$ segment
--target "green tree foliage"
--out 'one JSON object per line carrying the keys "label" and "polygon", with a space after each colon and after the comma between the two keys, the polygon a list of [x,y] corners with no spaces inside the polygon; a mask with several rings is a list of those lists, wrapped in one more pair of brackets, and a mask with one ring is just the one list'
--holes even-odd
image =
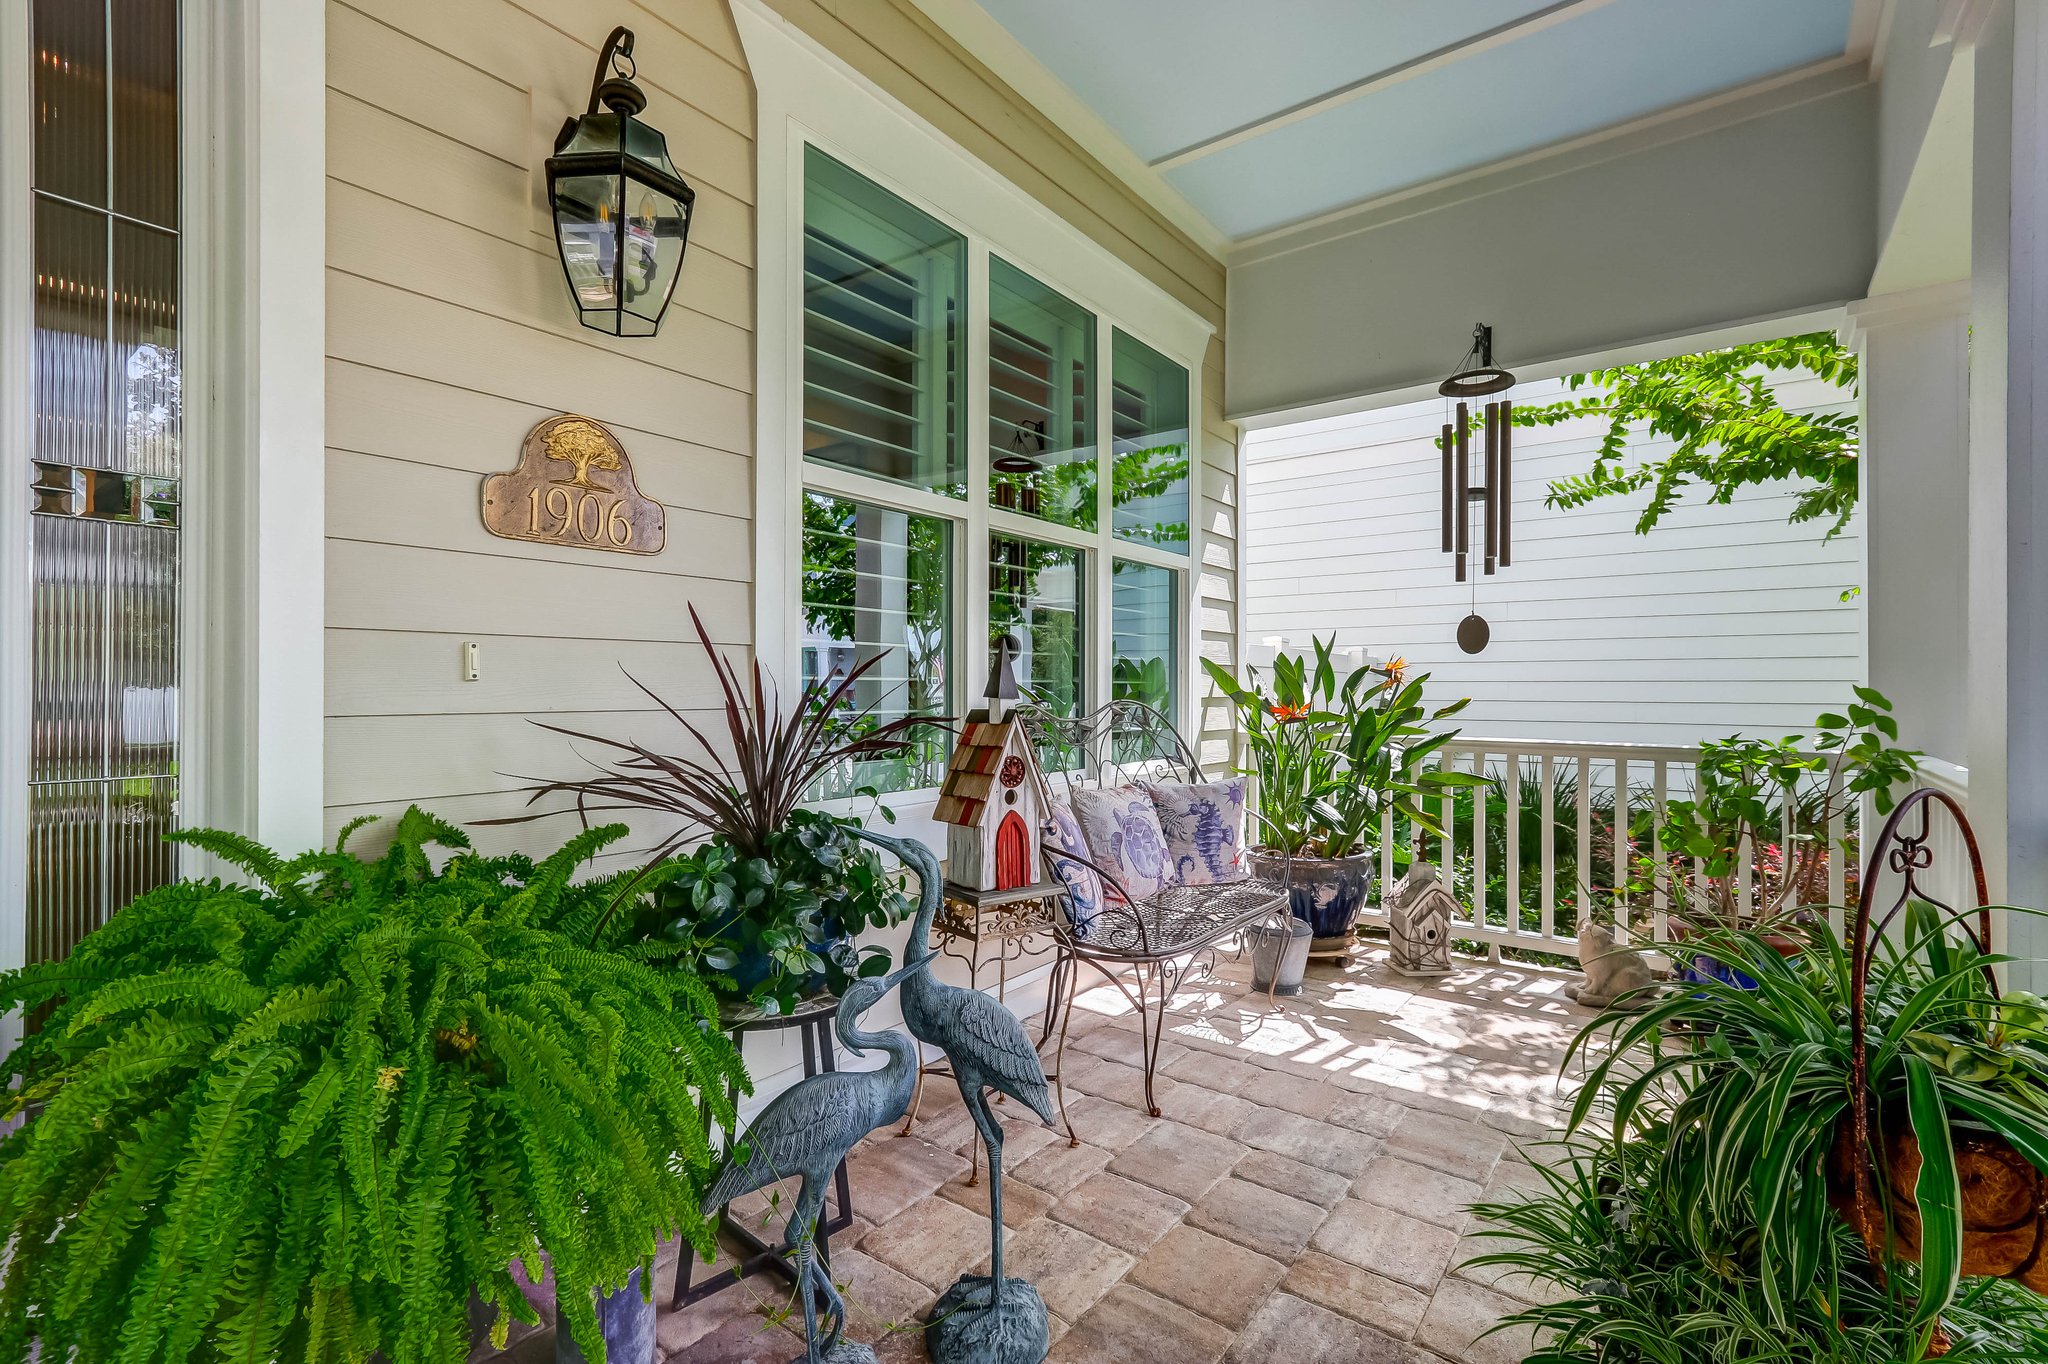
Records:
{"label": "green tree foliage", "polygon": [[[560,1293],[563,1323],[598,1356],[592,1290],[617,1288],[673,1234],[710,1244],[696,1201],[714,1163],[697,1105],[701,1094],[729,1127],[728,1083],[744,1076],[706,989],[661,946],[615,950],[593,938],[617,899],[640,888],[612,878],[571,884],[575,869],[626,831],[617,825],[586,832],[544,861],[476,856],[462,832],[413,808],[399,819],[391,849],[374,862],[337,848],[288,860],[234,835],[196,831],[177,836],[243,870],[251,886],[189,881],[147,893],[82,942],[70,959],[0,976],[0,1005],[49,1012],[8,1064],[21,1084],[8,1115],[28,1118],[0,1144],[0,1237],[10,1248],[0,1279],[0,1358],[177,1364],[182,1360],[361,1361],[374,1350],[398,1364],[463,1359],[471,1289],[496,1310],[497,1335],[533,1315],[509,1267],[538,1278],[546,1252]],[[454,853],[437,872],[434,846]]]}
{"label": "green tree foliage", "polygon": [[[1828,521],[1827,539],[1845,528],[1859,494],[1859,430],[1855,413],[1792,413],[1781,406],[1770,385],[1773,376],[1801,369],[1854,394],[1858,380],[1857,357],[1830,332],[1817,332],[1568,376],[1566,383],[1574,395],[1553,403],[1514,409],[1515,426],[1543,427],[1590,415],[1605,419],[1609,427],[1590,471],[1551,482],[1545,505],[1565,509],[1649,489],[1651,495],[1635,526],[1640,535],[1653,529],[1695,484],[1707,491],[1709,505],[1727,505],[1744,486],[1786,481],[1800,483],[1790,522]],[[1674,441],[1673,448],[1655,458],[1629,463],[1631,443],[1646,436]]]}

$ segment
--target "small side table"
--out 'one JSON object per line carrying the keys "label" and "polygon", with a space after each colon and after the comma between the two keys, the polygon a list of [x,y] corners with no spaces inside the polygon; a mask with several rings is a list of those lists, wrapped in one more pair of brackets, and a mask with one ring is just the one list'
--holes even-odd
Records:
{"label": "small side table", "polygon": [[[800,1002],[791,1014],[768,1014],[752,1006],[730,1006],[721,1010],[721,1025],[732,1035],[736,1049],[743,1053],[745,1038],[751,1033],[800,1028],[805,1077],[835,1070],[833,1029],[839,1006],[837,996],[817,995]],[[736,1241],[745,1253],[732,1274],[721,1273],[701,1283],[692,1284],[695,1254],[687,1242],[680,1247],[672,1307],[681,1309],[766,1268],[795,1285],[788,1244],[771,1245],[731,1216],[728,1208],[719,1209],[717,1230]],[[815,1244],[819,1259],[829,1267],[829,1237],[851,1226],[854,1220],[847,1166],[843,1160],[835,1173],[833,1189],[817,1231]],[[707,1133],[711,1126],[709,1104],[702,1109]],[[728,1096],[736,1107],[740,1093],[735,1083]],[[728,1146],[737,1138],[729,1135]]]}
{"label": "small side table", "polygon": [[[1061,884],[1051,881],[1000,891],[981,891],[949,880],[944,883],[942,903],[933,925],[934,949],[968,964],[968,988],[978,989],[984,942],[991,944],[993,964],[997,967],[997,1000],[1005,1001],[1008,965],[1025,954],[1027,939],[1054,929],[1058,898],[1066,892]],[[922,1064],[902,1133],[909,1134],[919,1116],[924,1079],[928,1075],[951,1076],[944,1059]],[[1042,1048],[1050,1034],[1049,1015],[1038,1044]]]}

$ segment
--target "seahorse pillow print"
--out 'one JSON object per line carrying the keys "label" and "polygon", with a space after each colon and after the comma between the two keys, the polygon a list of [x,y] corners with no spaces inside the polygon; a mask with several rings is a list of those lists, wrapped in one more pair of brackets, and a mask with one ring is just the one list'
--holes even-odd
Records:
{"label": "seahorse pillow print", "polygon": [[1246,876],[1243,845],[1248,780],[1241,776],[1205,784],[1155,784],[1148,787],[1157,814],[1173,879],[1184,885],[1205,885],[1235,881]]}

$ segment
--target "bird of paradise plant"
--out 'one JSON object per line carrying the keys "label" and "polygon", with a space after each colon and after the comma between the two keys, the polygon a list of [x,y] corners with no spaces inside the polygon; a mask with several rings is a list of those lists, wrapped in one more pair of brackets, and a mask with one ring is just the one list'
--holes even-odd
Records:
{"label": "bird of paradise plant", "polygon": [[1424,797],[1481,781],[1474,774],[1443,771],[1429,761],[1458,731],[1433,728],[1469,704],[1469,697],[1428,712],[1421,701],[1427,674],[1408,680],[1406,660],[1362,666],[1341,677],[1334,661],[1335,639],[1312,639],[1313,657],[1282,655],[1273,661],[1270,691],[1254,667],[1243,682],[1210,660],[1203,661],[1213,683],[1236,707],[1251,761],[1243,770],[1257,779],[1256,821],[1266,850],[1291,856],[1341,858],[1370,850],[1388,809],[1430,832],[1441,831],[1423,804]]}

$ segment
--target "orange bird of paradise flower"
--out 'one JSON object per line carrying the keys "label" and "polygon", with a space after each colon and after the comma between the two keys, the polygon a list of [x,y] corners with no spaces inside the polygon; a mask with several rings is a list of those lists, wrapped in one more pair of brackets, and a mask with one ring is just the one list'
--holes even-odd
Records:
{"label": "orange bird of paradise flower", "polygon": [[1310,714],[1311,709],[1307,704],[1291,705],[1275,703],[1269,707],[1270,713],[1277,719],[1283,723],[1299,720]]}

